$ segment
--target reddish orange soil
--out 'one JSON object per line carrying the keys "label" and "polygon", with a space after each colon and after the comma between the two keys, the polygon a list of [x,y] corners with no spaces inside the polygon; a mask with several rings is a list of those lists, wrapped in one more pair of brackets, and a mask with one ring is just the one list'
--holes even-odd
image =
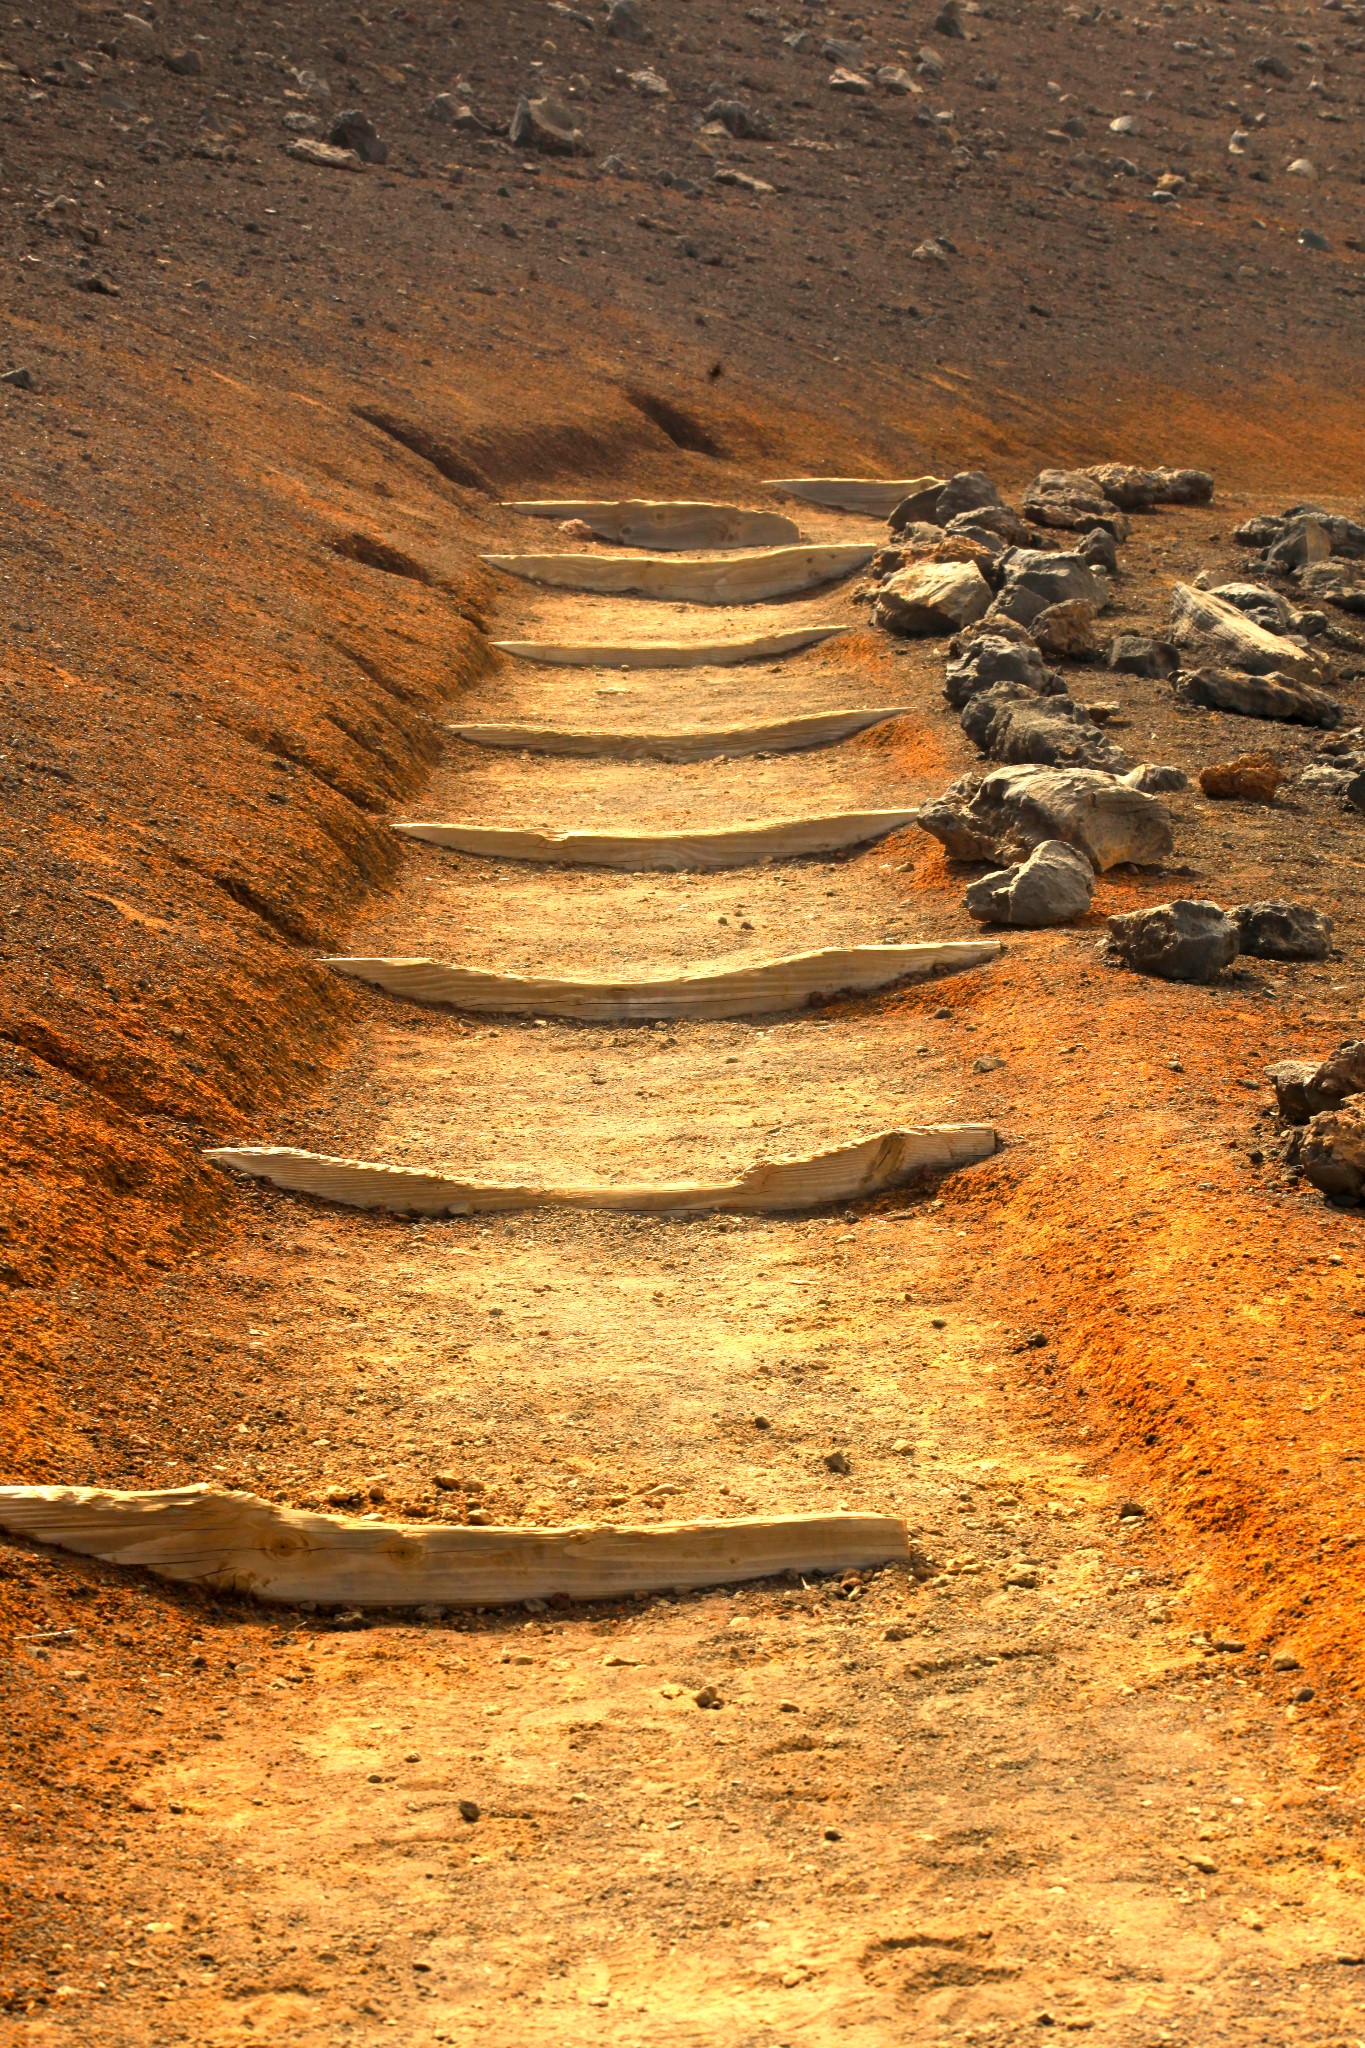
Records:
{"label": "reddish orange soil", "polygon": [[[241,1394],[198,1329],[237,1328],[254,1274],[274,1273],[251,1199],[203,1166],[204,1145],[309,1121],[371,1014],[313,963],[395,890],[401,865],[386,826],[441,756],[440,717],[487,676],[494,586],[476,556],[522,532],[497,501],[554,490],[726,497],[778,472],[987,467],[1013,495],[1039,464],[1117,458],[1207,465],[1220,485],[1211,509],[1136,523],[1115,622],[1159,627],[1171,578],[1241,562],[1227,535],[1247,512],[1319,494],[1353,511],[1362,462],[1356,158],[1365,58],[1343,17],[1230,5],[1198,22],[1243,54],[1194,67],[1156,30],[1006,9],[978,16],[925,103],[957,117],[932,134],[907,101],[835,102],[768,24],[695,0],[642,54],[527,5],[358,15],[185,5],[170,23],[66,3],[12,20],[0,44],[8,307],[0,369],[31,367],[32,389],[0,385],[5,458],[0,998],[0,1479],[161,1484],[188,1444],[236,1428]],[[1106,877],[1088,921],[1047,961],[1023,943],[993,973],[934,994],[1007,1061],[993,1112],[1007,1141],[996,1161],[939,1191],[975,1312],[1012,1344],[1000,1411],[1144,1504],[1165,1569],[1188,1585],[1191,1621],[1295,1651],[1315,1685],[1280,1755],[1281,1696],[1261,1669],[1265,1768],[1356,1777],[1362,1724],[1365,1224],[1283,1179],[1267,1148],[1265,1063],[1329,1049],[1365,1018],[1360,823],[1293,791],[1271,807],[1176,799],[1177,854],[1165,875]],[[236,1691],[235,1664],[282,1657],[273,1620],[6,1543],[0,1556],[0,1630],[15,1638],[91,1634],[92,1741],[29,1657],[4,1672],[9,1817],[23,1839],[23,1884],[6,1877],[8,2009],[42,2017],[100,1883],[62,1874],[74,1844],[87,1871],[155,1872],[156,1840],[113,1792],[125,1760],[158,1761],[128,1682],[148,1669],[171,1672],[180,1742]],[[1303,893],[1335,916],[1340,959],[1191,990],[1124,976],[1097,958],[1104,913],[1184,892],[1229,901]],[[941,649],[906,657],[869,631],[845,643],[861,689],[914,694],[922,718],[853,743],[920,794],[969,766],[969,750],[936,696]],[[531,81],[529,51],[554,74],[583,73],[593,159],[531,162],[498,139],[435,129],[420,106],[464,70],[491,129]],[[281,114],[312,106],[297,66],[333,76],[331,106],[365,104],[394,148],[389,167],[346,176],[286,158]],[[1240,750],[1239,721],[1178,716],[1156,684],[1124,690],[1135,752],[1192,767]],[[779,143],[729,146],[696,133],[713,84],[772,104]],[[956,917],[963,879],[912,834],[891,850],[935,914]],[[875,4],[862,17],[880,57],[912,56],[929,27]],[[1235,103],[1266,112],[1263,183],[1225,151]],[[1142,144],[1107,137],[1130,78],[1152,91]],[[612,77],[647,61],[669,73],[673,100],[652,101]],[[708,182],[727,161],[778,184],[769,202]],[[1153,208],[1149,180],[1173,163],[1194,174],[1179,207]],[[312,1486],[325,1461],[311,1450],[329,1394],[289,1440]],[[922,996],[872,1005],[865,1040],[901,1027]],[[1355,1867],[1354,1823],[1323,1818],[1337,1868]],[[1291,81],[1247,69],[1267,38],[1290,53]],[[1112,147],[1141,155],[1141,180],[1078,160]],[[1073,94],[1087,140],[1062,137],[1051,79]],[[958,244],[947,266],[908,256],[931,231]],[[200,37],[206,71],[187,77],[163,60]],[[1282,174],[1304,148],[1324,164],[1314,188]],[[1287,728],[1270,747],[1291,768],[1312,742]],[[703,204],[657,177],[706,178]]]}

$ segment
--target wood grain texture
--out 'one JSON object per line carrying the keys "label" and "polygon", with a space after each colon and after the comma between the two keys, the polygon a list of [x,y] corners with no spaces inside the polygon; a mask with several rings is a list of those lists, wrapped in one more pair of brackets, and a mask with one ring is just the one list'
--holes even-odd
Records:
{"label": "wood grain texture", "polygon": [[547,642],[503,640],[491,642],[495,649],[515,658],[540,665],[641,669],[738,665],[750,661],[778,658],[852,630],[842,624],[822,623],[758,635],[716,641],[670,640],[624,642]]}
{"label": "wood grain texture", "polygon": [[820,477],[765,479],[765,486],[831,509],[837,509],[886,519],[906,497],[942,484],[946,479],[932,476],[921,476],[902,480]]}
{"label": "wood grain texture", "polygon": [[511,860],[604,867],[625,871],[718,871],[757,864],[764,861],[822,854],[872,842],[917,821],[917,810],[884,810],[689,831],[651,833],[554,832],[432,821],[398,822],[390,828],[399,834],[464,853]]}
{"label": "wood grain texture", "polygon": [[616,981],[529,977],[446,964],[426,958],[330,956],[322,962],[342,974],[404,998],[483,1013],[540,1015],[581,1022],[622,1022],[677,1019],[718,1019],[798,1011],[817,999],[862,993],[979,966],[999,955],[998,941],[969,941],[829,948],[730,969],[703,968],[661,978]]}
{"label": "wood grain texture", "polygon": [[194,1485],[160,1492],[116,1492],[86,1487],[0,1486],[0,1529],[167,1579],[255,1596],[263,1601],[379,1606],[496,1606],[562,1594],[581,1601],[668,1588],[713,1586],[795,1571],[851,1569],[909,1560],[907,1527],[898,1517],[861,1513],[833,1513],[619,1527],[583,1525],[544,1529],[399,1524],[286,1508],[247,1494]]}
{"label": "wood grain texture", "polygon": [[995,1148],[995,1130],[982,1124],[900,1128],[802,1158],[758,1163],[734,1181],[710,1184],[695,1182],[560,1187],[467,1181],[436,1171],[332,1157],[290,1147],[216,1147],[203,1156],[242,1175],[347,1206],[406,1215],[462,1215],[519,1211],[547,1207],[676,1214],[718,1211],[780,1213],[860,1198],[894,1185],[919,1171],[948,1169],[990,1156]]}
{"label": "wood grain texture", "polygon": [[748,510],[723,503],[678,501],[569,499],[540,501],[510,501],[502,508],[523,515],[552,520],[580,520],[603,540],[633,546],[653,546],[665,549],[755,547],[799,541],[800,531],[794,520],[780,513]]}
{"label": "wood grain texture", "polygon": [[537,554],[485,554],[480,558],[493,568],[540,584],[607,595],[638,595],[657,599],[715,605],[729,605],[768,601],[843,579],[865,566],[877,549],[865,544],[796,545],[729,557],[619,556],[569,553]]}
{"label": "wood grain texture", "polygon": [[799,751],[835,744],[874,726],[909,714],[909,707],[894,706],[821,712],[760,724],[667,733],[633,733],[605,730],[569,731],[535,725],[453,722],[447,729],[455,736],[479,746],[562,756],[682,762]]}

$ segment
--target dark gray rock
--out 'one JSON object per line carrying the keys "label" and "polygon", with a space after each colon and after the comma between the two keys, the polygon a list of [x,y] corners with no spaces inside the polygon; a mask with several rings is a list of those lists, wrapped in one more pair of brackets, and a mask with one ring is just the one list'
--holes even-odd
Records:
{"label": "dark gray rock", "polygon": [[1120,633],[1113,638],[1108,655],[1108,666],[1114,671],[1154,679],[1166,679],[1179,668],[1179,652],[1173,643],[1132,633]]}
{"label": "dark gray rock", "polygon": [[1085,855],[1060,840],[1041,841],[1024,862],[992,873],[969,885],[964,900],[969,915],[976,921],[1025,928],[1043,928],[1062,924],[1085,913],[1092,899],[1095,881],[1094,870]]}
{"label": "dark gray rock", "polygon": [[973,537],[985,532],[997,537],[1005,545],[1027,545],[1032,537],[1027,523],[1007,505],[998,503],[977,506],[953,515],[944,522],[947,532],[963,532]]}
{"label": "dark gray rock", "polygon": [[1283,1061],[1265,1070],[1275,1087],[1280,1114],[1292,1124],[1303,1124],[1316,1115],[1337,1109],[1343,1101],[1365,1092],[1365,1040],[1346,1041],[1323,1061]]}
{"label": "dark gray rock", "polygon": [[938,526],[945,526],[960,514],[1001,507],[998,490],[988,477],[979,472],[960,472],[942,484],[933,484],[903,500],[891,514],[890,523],[893,532],[898,533],[916,522],[926,521]]}
{"label": "dark gray rock", "polygon": [[1207,983],[1216,979],[1238,954],[1238,937],[1233,922],[1216,903],[1176,898],[1173,902],[1110,917],[1108,948],[1112,956],[1137,971],[1173,981]]}
{"label": "dark gray rock", "polygon": [[350,149],[366,163],[381,164],[388,162],[388,145],[380,140],[372,120],[362,110],[352,109],[339,113],[327,132],[326,141],[334,147]]}
{"label": "dark gray rock", "polygon": [[959,720],[968,737],[991,759],[1008,764],[1031,763],[1102,768],[1118,774],[1131,764],[1087,712],[1067,695],[1038,696],[1029,685],[1005,681],[972,695]]}
{"label": "dark gray rock", "polygon": [[1271,632],[1280,633],[1290,630],[1294,617],[1293,609],[1279,593],[1259,584],[1245,581],[1234,581],[1215,588],[1211,593]]}
{"label": "dark gray rock", "polygon": [[1356,775],[1347,785],[1342,793],[1348,806],[1365,814],[1365,771]]}
{"label": "dark gray rock", "polygon": [[1265,558],[1268,567],[1286,573],[1327,560],[1333,552],[1329,534],[1324,523],[1309,513],[1284,522],[1283,530],[1266,549]]}
{"label": "dark gray rock", "polygon": [[1095,527],[1085,533],[1075,547],[1074,552],[1090,564],[1101,568],[1110,575],[1116,574],[1118,569],[1118,554],[1116,542],[1111,534],[1103,528]]}
{"label": "dark gray rock", "polygon": [[1339,724],[1344,714],[1339,703],[1324,691],[1279,674],[1251,675],[1212,666],[1180,671],[1172,684],[1178,699],[1250,717],[1331,728]]}
{"label": "dark gray rock", "polygon": [[1174,844],[1170,816],[1158,799],[1132,788],[1105,771],[1022,764],[997,768],[983,777],[968,774],[920,811],[918,824],[941,842],[952,858],[1008,862],[1023,858],[1043,840],[1060,839],[1082,851],[1099,873],[1125,862],[1148,866],[1167,857]]}
{"label": "dark gray rock", "polygon": [[612,0],[607,10],[605,25],[607,36],[628,40],[641,41],[648,40],[650,33],[645,23],[636,0]]}
{"label": "dark gray rock", "polygon": [[1310,1101],[1310,1094],[1321,1063],[1316,1061],[1286,1060],[1273,1065],[1265,1071],[1275,1089],[1279,1114],[1287,1121],[1296,1126],[1306,1124],[1321,1104]]}
{"label": "dark gray rock", "polygon": [[1127,516],[1110,502],[1094,479],[1084,471],[1043,470],[1025,492],[1022,501],[1023,512],[1038,525],[1082,532],[1101,527],[1117,540],[1127,539],[1130,528]]}
{"label": "dark gray rock", "polygon": [[1099,609],[1109,602],[1110,592],[1107,577],[1076,553],[1015,548],[1002,557],[999,565],[1004,577],[1002,600],[1012,615],[1026,625],[1042,611],[1054,605],[1078,599]]}
{"label": "dark gray rock", "polygon": [[1312,598],[1329,603],[1342,610],[1357,613],[1365,612],[1365,583],[1359,570],[1351,568],[1345,562],[1334,560],[1309,565],[1300,574],[1300,586]]}
{"label": "dark gray rock", "polygon": [[958,711],[978,692],[1001,683],[1021,683],[1038,696],[1063,693],[1063,680],[1045,665],[1040,650],[1031,641],[1007,639],[992,633],[975,637],[945,670],[944,693],[949,703]]}
{"label": "dark gray rock", "polygon": [[717,99],[706,108],[704,118],[708,122],[719,122],[735,139],[750,140],[772,140],[773,128],[765,115],[741,101],[734,99]]}
{"label": "dark gray rock", "polygon": [[1285,960],[1325,959],[1330,951],[1333,926],[1332,920],[1314,908],[1291,902],[1259,902],[1237,906],[1231,913],[1241,953],[1256,957]]}

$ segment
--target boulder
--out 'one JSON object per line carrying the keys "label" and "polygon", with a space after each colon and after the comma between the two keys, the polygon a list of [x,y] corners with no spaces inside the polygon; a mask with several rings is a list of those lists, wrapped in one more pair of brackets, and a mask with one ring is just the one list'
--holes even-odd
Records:
{"label": "boulder", "polygon": [[1317,681],[1322,670],[1316,656],[1284,635],[1263,629],[1226,598],[1182,584],[1175,585],[1172,599],[1173,639],[1183,648],[1210,642],[1227,662],[1249,674],[1277,674],[1308,683]]}
{"label": "boulder", "polygon": [[1291,1123],[1303,1124],[1316,1114],[1335,1109],[1345,1100],[1365,1092],[1365,1039],[1345,1042],[1323,1061],[1283,1061],[1265,1070],[1275,1086],[1280,1113]]}
{"label": "boulder", "polygon": [[1199,785],[1204,795],[1214,800],[1237,799],[1267,803],[1272,802],[1283,776],[1279,764],[1269,754],[1247,754],[1223,763],[1210,764],[1198,772]]}
{"label": "boulder", "polygon": [[1118,554],[1116,542],[1111,534],[1104,529],[1096,527],[1084,533],[1074,547],[1074,552],[1091,565],[1101,568],[1110,576],[1118,573]]}
{"label": "boulder", "polygon": [[1300,572],[1299,581],[1303,590],[1316,601],[1329,603],[1348,612],[1365,613],[1365,579],[1356,571],[1335,560],[1310,565]]}
{"label": "boulder", "polygon": [[1308,1123],[1298,1150],[1298,1162],[1305,1178],[1331,1199],[1360,1201],[1365,1191],[1365,1096],[1357,1095],[1346,1101],[1340,1109],[1321,1113]]}
{"label": "boulder", "polygon": [[771,140],[773,133],[771,124],[763,114],[742,101],[731,99],[717,99],[706,108],[704,118],[705,122],[717,122],[734,138],[742,140]]}
{"label": "boulder", "polygon": [[961,715],[961,727],[985,755],[998,762],[1095,767],[1117,772],[1130,766],[1127,757],[1118,750],[1084,709],[1066,695],[1039,696],[1027,683],[1003,682],[973,694]]}
{"label": "boulder", "polygon": [[874,595],[873,621],[898,636],[950,633],[981,617],[991,602],[991,588],[974,562],[955,562],[914,564],[893,575]]}
{"label": "boulder", "polygon": [[1250,717],[1331,728],[1341,723],[1343,708],[1327,692],[1283,675],[1267,674],[1248,675],[1213,666],[1181,671],[1172,684],[1177,696],[1184,701]]}
{"label": "boulder", "polygon": [[954,514],[944,522],[948,532],[963,531],[974,535],[982,530],[996,536],[1006,545],[1027,545],[1031,537],[1030,529],[1025,521],[1007,505],[998,503],[980,505]]}
{"label": "boulder", "polygon": [[1332,728],[1339,724],[1343,716],[1342,706],[1325,691],[1283,675],[1268,674],[1248,675],[1213,666],[1180,671],[1172,683],[1176,696],[1183,701],[1249,717]]}
{"label": "boulder", "polygon": [[1280,594],[1260,584],[1243,581],[1235,581],[1214,587],[1212,595],[1230,604],[1270,632],[1284,632],[1290,628],[1294,618],[1292,607]]}
{"label": "boulder", "polygon": [[649,32],[636,0],[611,0],[606,12],[605,29],[608,36],[627,40],[642,41],[649,39]]}
{"label": "boulder", "polygon": [[959,710],[978,692],[1002,683],[1020,683],[1039,696],[1060,694],[1064,687],[1060,678],[1046,667],[1038,647],[1030,640],[1014,640],[991,634],[976,636],[945,669],[944,693],[950,705]]}
{"label": "boulder", "polygon": [[1153,639],[1135,633],[1120,633],[1112,639],[1107,659],[1110,670],[1153,679],[1164,679],[1173,674],[1179,666],[1179,654],[1173,643]]}
{"label": "boulder", "polygon": [[1331,539],[1325,524],[1310,513],[1284,522],[1282,531],[1266,549],[1265,559],[1268,567],[1287,573],[1327,560],[1332,554]]}
{"label": "boulder", "polygon": [[969,886],[964,899],[968,914],[978,922],[1029,928],[1043,928],[1063,924],[1087,912],[1095,885],[1094,870],[1085,855],[1060,840],[1041,841],[1023,862],[987,875]]}
{"label": "boulder", "polygon": [[328,131],[326,141],[334,147],[350,149],[366,163],[383,164],[388,161],[389,152],[387,144],[380,140],[372,120],[362,111],[353,109],[339,113]]}
{"label": "boulder", "polygon": [[1110,502],[1090,475],[1083,471],[1043,470],[1025,492],[1022,501],[1023,511],[1034,523],[1048,527],[1084,532],[1093,528],[1100,528],[1110,533],[1115,540],[1126,539],[1130,529],[1127,517]]}
{"label": "boulder", "polygon": [[1186,789],[1190,782],[1185,771],[1173,765],[1143,763],[1123,774],[1120,779],[1128,786],[1148,794],[1174,793]]}
{"label": "boulder", "polygon": [[965,776],[920,812],[918,823],[940,841],[954,859],[1015,861],[1046,839],[1060,839],[1082,851],[1099,873],[1123,863],[1154,864],[1169,855],[1174,843],[1169,813],[1156,798],[1128,786],[1109,773],[1085,768],[1022,765],[997,768],[983,777]]}
{"label": "boulder", "polygon": [[544,153],[570,156],[587,153],[588,146],[584,133],[575,123],[572,112],[560,102],[548,97],[533,99],[523,97],[518,102],[508,130],[509,139],[517,147],[535,149]]}
{"label": "boulder", "polygon": [[889,520],[894,533],[917,521],[923,520],[943,526],[961,513],[1002,506],[998,491],[988,477],[979,472],[960,472],[943,482],[935,482],[910,495],[895,508]]}
{"label": "boulder", "polygon": [[1313,1089],[1321,1062],[1313,1061],[1288,1060],[1271,1065],[1265,1072],[1275,1088],[1279,1114],[1288,1122],[1296,1126],[1306,1124],[1325,1104],[1314,1098]]}
{"label": "boulder", "polygon": [[1108,578],[1076,553],[1014,548],[1001,558],[1000,566],[1004,577],[1003,597],[1009,601],[1012,616],[1031,628],[1033,620],[1048,607],[1078,600],[1098,610],[1110,601]]}
{"label": "boulder", "polygon": [[1291,902],[1257,902],[1237,906],[1231,914],[1238,935],[1239,951],[1248,956],[1284,960],[1324,960],[1329,954],[1333,928],[1332,920],[1312,907]]}
{"label": "boulder", "polygon": [[1197,470],[1145,469],[1131,465],[1113,463],[1091,466],[1083,473],[1094,481],[1109,501],[1124,511],[1144,511],[1160,504],[1205,504],[1213,498],[1214,479],[1211,473]]}
{"label": "boulder", "polygon": [[1354,776],[1342,793],[1348,806],[1365,814],[1365,771]]}
{"label": "boulder", "polygon": [[1174,981],[1204,983],[1213,982],[1234,959],[1239,948],[1234,923],[1215,902],[1179,899],[1172,902],[1109,917],[1109,953],[1134,970]]}
{"label": "boulder", "polygon": [[1052,659],[1097,660],[1101,653],[1095,630],[1096,611],[1092,603],[1079,599],[1069,599],[1047,607],[1033,618],[1030,629],[1043,654]]}

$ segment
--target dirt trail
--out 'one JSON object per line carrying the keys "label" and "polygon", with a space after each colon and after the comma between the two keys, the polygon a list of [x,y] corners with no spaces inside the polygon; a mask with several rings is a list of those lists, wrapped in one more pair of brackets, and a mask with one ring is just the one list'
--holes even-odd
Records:
{"label": "dirt trail", "polygon": [[[902,1570],[586,1608],[325,1627],[321,1619],[206,1610],[197,1658],[238,1704],[195,1707],[191,1673],[179,1673],[177,1724],[129,1753],[125,1789],[147,1816],[120,1878],[127,1916],[100,1983],[18,2026],[27,2042],[413,2042],[722,2044],[1032,2041],[1048,2026],[1116,2044],[1352,2040],[1359,2027],[1360,1888],[1330,1788],[1298,1775],[1278,1704],[1181,1620],[1183,1578],[1152,1522],[1118,1520],[1122,1495],[1041,1421],[1019,1369],[1019,1335],[970,1311],[970,1247],[953,1202],[915,1188],[843,1214],[736,1220],[542,1215],[410,1225],[319,1208],[254,1187],[238,1193],[239,1240],[158,1289],[150,1310],[166,1341],[248,1338],[259,1369],[303,1386],[320,1422],[304,1468],[243,1422],[236,1442],[203,1445],[207,1473],[295,1498],[322,1465],[336,1497],[421,1508],[493,1520],[660,1519],[848,1505],[900,1512],[945,1573],[923,1585]],[[998,1078],[974,1071],[972,987],[990,968],[915,991],[784,1020],[621,1029],[463,1019],[348,987],[356,1029],[327,1095],[260,1138],[514,1178],[713,1174],[897,1122],[1011,1116]],[[407,847],[405,886],[354,929],[353,948],[590,974],[750,957],[850,939],[964,935],[896,840],[856,856],[714,876],[639,876],[512,867]],[[934,741],[911,726],[894,753],[873,737],[810,755],[675,768],[481,755],[454,741],[423,798],[424,816],[539,823],[713,822],[918,799],[939,773]],[[505,664],[461,716],[636,720],[645,728],[877,700],[895,686],[924,698],[931,661],[853,639],[751,670],[606,674]],[[652,633],[677,621],[633,600],[580,600],[508,585],[495,629]],[[859,618],[843,590],[801,601],[811,616]],[[1025,963],[1065,941],[1037,934],[1014,949]]]}

